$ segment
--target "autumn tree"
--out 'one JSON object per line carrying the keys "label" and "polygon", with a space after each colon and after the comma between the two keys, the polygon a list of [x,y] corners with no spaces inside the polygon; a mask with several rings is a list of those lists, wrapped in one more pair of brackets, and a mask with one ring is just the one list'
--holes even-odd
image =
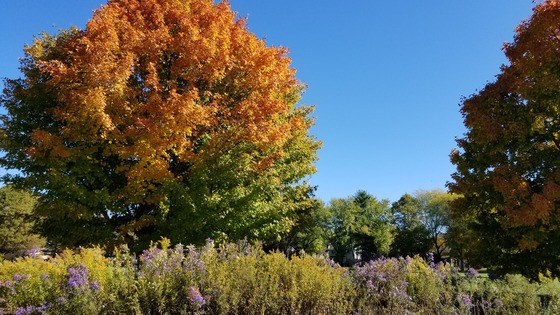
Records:
{"label": "autumn tree", "polygon": [[35,231],[36,218],[33,213],[34,208],[37,202],[36,198],[26,191],[17,190],[9,186],[0,187],[0,256],[11,258],[24,254],[27,250],[44,246],[45,242]]}
{"label": "autumn tree", "polygon": [[43,34],[27,47],[21,65],[22,79],[7,79],[1,103],[8,113],[2,119],[2,167],[20,171],[3,179],[10,183],[29,188],[39,195],[38,213],[45,217],[42,231],[48,237],[72,246],[96,243],[110,244],[123,242],[140,244],[165,234],[177,242],[200,243],[209,236],[218,241],[246,237],[277,241],[292,228],[294,214],[300,206],[307,206],[311,189],[305,179],[315,171],[313,164],[319,143],[307,134],[313,121],[310,115],[312,107],[297,105],[304,87],[296,78],[285,48],[268,46],[249,31],[243,19],[238,19],[226,1],[215,4],[210,0],[111,0],[95,12],[84,30],[70,29],[55,35]]}
{"label": "autumn tree", "polygon": [[549,0],[536,4],[531,18],[522,22],[516,29],[514,41],[505,45],[503,49],[510,63],[504,66],[494,82],[487,84],[484,89],[464,100],[461,109],[467,131],[464,137],[457,141],[459,149],[452,153],[451,158],[457,169],[449,186],[452,191],[463,196],[454,204],[455,214],[471,219],[470,227],[476,234],[474,259],[481,264],[485,264],[506,272],[519,272],[535,276],[538,271],[551,270],[556,276],[560,274],[560,105],[560,2]]}

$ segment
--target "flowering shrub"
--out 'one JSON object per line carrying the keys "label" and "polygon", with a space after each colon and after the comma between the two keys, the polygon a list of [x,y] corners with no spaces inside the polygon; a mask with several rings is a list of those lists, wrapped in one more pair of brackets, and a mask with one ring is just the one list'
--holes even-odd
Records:
{"label": "flowering shrub", "polygon": [[302,256],[289,259],[280,253],[265,253],[258,244],[252,245],[245,241],[216,247],[210,239],[202,249],[178,245],[171,248],[168,240],[163,239],[135,257],[125,248],[118,249],[110,259],[98,249],[84,249],[77,252],[67,251],[45,262],[36,255],[11,261],[0,261],[0,314],[426,314],[557,314],[560,307],[560,281],[542,274],[540,283],[531,282],[520,276],[509,276],[496,280],[480,277],[474,268],[462,274],[453,271],[449,265],[424,260],[420,257],[406,258],[383,258],[349,268],[342,268],[323,256]]}
{"label": "flowering shrub", "polygon": [[393,314],[402,313],[409,308],[412,302],[412,298],[408,295],[407,290],[409,284],[406,277],[407,273],[407,260],[402,258],[398,259],[394,258],[381,258],[381,259],[369,262],[355,268],[353,274],[355,289],[358,294],[357,299],[358,305],[358,309],[375,309],[382,313],[391,313]]}

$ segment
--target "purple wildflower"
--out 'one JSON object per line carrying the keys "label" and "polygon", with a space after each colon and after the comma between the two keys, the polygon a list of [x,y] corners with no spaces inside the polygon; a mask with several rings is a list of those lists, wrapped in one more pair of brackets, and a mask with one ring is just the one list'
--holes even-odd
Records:
{"label": "purple wildflower", "polygon": [[156,247],[153,247],[148,250],[144,250],[140,256],[140,260],[147,266],[153,266],[154,265],[152,261],[156,256],[162,252],[162,250]]}
{"label": "purple wildflower", "polygon": [[15,274],[13,277],[13,279],[14,283],[18,282],[22,280],[30,278],[29,277],[29,275],[25,274],[21,275],[19,274]]}
{"label": "purple wildflower", "polygon": [[38,258],[40,253],[41,253],[41,249],[37,248],[33,248],[27,251],[27,256],[31,257],[32,258]]}
{"label": "purple wildflower", "polygon": [[459,293],[458,295],[458,299],[464,304],[468,307],[470,308],[474,306],[470,297],[469,294],[463,294]]}
{"label": "purple wildflower", "polygon": [[175,245],[177,246],[175,247],[177,251],[180,255],[184,255],[184,248],[182,244],[177,244],[179,245]]}
{"label": "purple wildflower", "polygon": [[199,309],[206,304],[206,302],[204,298],[200,293],[195,287],[190,287],[188,294],[189,299],[191,302],[193,304]]}
{"label": "purple wildflower", "polygon": [[9,280],[3,281],[5,282],[0,281],[0,287],[4,287],[8,288],[11,292],[12,294],[16,294],[14,284],[17,282],[13,282]]}
{"label": "purple wildflower", "polygon": [[477,278],[479,274],[477,270],[473,268],[469,268],[465,273],[466,276],[472,278]]}
{"label": "purple wildflower", "polygon": [[98,282],[96,281],[94,281],[90,283],[89,288],[93,291],[101,291],[102,289]]}
{"label": "purple wildflower", "polygon": [[430,252],[427,255],[427,261],[429,265],[431,268],[435,268],[436,266],[434,261],[435,261],[434,257],[434,253]]}
{"label": "purple wildflower", "polygon": [[194,258],[198,258],[199,254],[194,247],[190,246],[188,248],[188,256]]}
{"label": "purple wildflower", "polygon": [[41,314],[46,314],[46,308],[42,307],[44,306],[38,307],[30,305],[29,306],[23,307],[19,307],[15,310],[14,315],[28,315],[35,314],[38,312]]}
{"label": "purple wildflower", "polygon": [[503,307],[504,304],[503,303],[500,299],[496,299],[494,302],[494,306],[495,305],[499,307]]}
{"label": "purple wildflower", "polygon": [[14,315],[24,315],[31,314],[33,310],[28,310],[28,307],[19,307],[15,310]]}
{"label": "purple wildflower", "polygon": [[184,260],[183,261],[183,272],[192,274],[193,275],[206,272],[206,267],[203,261],[199,258],[200,254],[192,247],[188,247],[188,253]]}
{"label": "purple wildflower", "polygon": [[87,287],[88,281],[88,271],[86,266],[82,264],[80,264],[74,268],[70,267],[69,269],[68,267],[69,276],[67,284],[70,289],[78,289],[82,291],[83,292],[85,287]]}
{"label": "purple wildflower", "polygon": [[484,300],[482,302],[482,307],[486,309],[488,309],[492,308],[493,305],[492,302]]}

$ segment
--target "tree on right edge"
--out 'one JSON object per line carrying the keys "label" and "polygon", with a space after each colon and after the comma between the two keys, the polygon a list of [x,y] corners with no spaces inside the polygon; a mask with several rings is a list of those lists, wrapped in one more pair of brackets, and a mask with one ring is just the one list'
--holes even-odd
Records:
{"label": "tree on right edge", "polygon": [[504,65],[496,80],[486,85],[484,89],[463,101],[461,110],[467,131],[464,137],[457,140],[458,148],[451,153],[451,161],[458,168],[448,185],[451,191],[462,196],[454,202],[454,217],[468,219],[470,232],[466,240],[469,250],[468,258],[474,263],[488,266],[502,272],[516,272],[535,277],[542,271],[549,270],[556,275],[560,274],[560,88],[560,2],[549,0],[536,4],[532,17],[522,22],[517,28],[513,43],[506,43],[503,49],[510,65]]}

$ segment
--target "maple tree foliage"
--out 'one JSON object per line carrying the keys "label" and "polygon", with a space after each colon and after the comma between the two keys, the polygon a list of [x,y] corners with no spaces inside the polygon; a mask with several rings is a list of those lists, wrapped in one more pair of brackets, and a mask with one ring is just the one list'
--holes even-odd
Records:
{"label": "maple tree foliage", "polygon": [[139,238],[165,233],[176,236],[176,241],[199,243],[207,237],[226,239],[246,236],[264,239],[277,239],[292,227],[291,213],[302,204],[309,203],[312,190],[304,179],[315,171],[313,164],[320,143],[307,134],[312,123],[311,107],[297,104],[305,86],[296,79],[286,48],[268,46],[248,30],[244,19],[237,18],[226,1],[215,4],[210,0],[111,0],[96,11],[84,30],[72,28],[55,35],[44,34],[24,49],[26,56],[20,63],[24,78],[7,80],[1,103],[7,110],[2,127],[3,166],[21,171],[18,175],[7,176],[6,181],[30,188],[40,195],[39,213],[46,218],[42,232],[64,244],[79,245],[94,243],[129,242]]}
{"label": "maple tree foliage", "polygon": [[518,25],[513,43],[506,43],[503,49],[509,61],[502,69],[495,82],[487,84],[484,89],[463,101],[461,109],[467,131],[464,138],[457,140],[459,148],[451,154],[451,160],[457,167],[457,172],[453,174],[453,182],[449,184],[451,191],[464,196],[455,202],[455,213],[468,219],[474,232],[470,234],[473,255],[471,259],[496,266],[502,270],[536,274],[540,270],[551,269],[556,275],[560,272],[560,154],[560,3],[556,1],[543,1],[535,6],[532,17]]}

